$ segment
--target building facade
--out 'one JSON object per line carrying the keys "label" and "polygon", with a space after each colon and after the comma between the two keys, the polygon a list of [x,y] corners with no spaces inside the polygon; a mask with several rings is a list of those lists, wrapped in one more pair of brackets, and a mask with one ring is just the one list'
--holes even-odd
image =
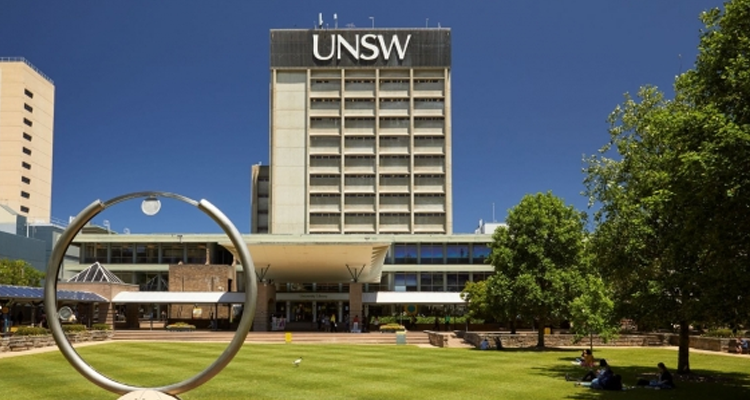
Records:
{"label": "building facade", "polygon": [[24,216],[32,223],[50,223],[52,178],[54,103],[55,88],[53,81],[23,58],[0,58],[0,203],[4,204]]}
{"label": "building facade", "polygon": [[253,193],[262,193],[261,207],[253,208],[254,233],[289,234],[448,234],[452,233],[451,157],[451,29],[343,29],[339,30],[271,30],[270,62],[270,165],[266,174],[261,166],[254,167],[253,177],[267,177],[268,188],[253,185]]}

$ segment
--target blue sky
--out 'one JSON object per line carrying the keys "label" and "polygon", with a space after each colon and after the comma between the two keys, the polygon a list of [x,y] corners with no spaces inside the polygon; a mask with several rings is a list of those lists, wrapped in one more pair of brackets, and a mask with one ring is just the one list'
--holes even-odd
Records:
{"label": "blue sky", "polygon": [[[608,140],[606,118],[627,92],[635,93],[642,84],[653,84],[671,93],[673,79],[679,72],[692,67],[697,50],[701,11],[723,4],[718,0],[540,1],[265,1],[191,1],[65,2],[53,1],[0,2],[0,57],[23,56],[55,81],[56,95],[52,216],[67,219],[95,200],[143,190],[169,191],[212,202],[232,219],[241,232],[249,232],[250,165],[268,160],[269,29],[312,27],[320,11],[331,26],[336,12],[340,25],[371,26],[373,16],[377,27],[419,27],[439,25],[452,28],[454,232],[472,232],[480,218],[491,221],[493,202],[498,222],[526,194],[549,190],[583,211],[588,203],[582,195],[582,155],[593,153]],[[218,226],[193,208],[165,199],[161,213],[151,219],[140,214],[138,202],[123,203],[108,209],[94,220],[100,224],[107,218],[113,230],[137,233],[166,232],[219,232]]]}

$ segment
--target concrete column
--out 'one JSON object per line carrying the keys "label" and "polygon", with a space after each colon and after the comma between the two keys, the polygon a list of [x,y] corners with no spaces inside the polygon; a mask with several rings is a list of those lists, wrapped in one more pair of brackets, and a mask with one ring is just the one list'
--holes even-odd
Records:
{"label": "concrete column", "polygon": [[358,316],[361,323],[364,319],[362,299],[363,287],[363,283],[355,283],[353,282],[349,284],[349,311],[350,321],[353,321],[354,317]]}
{"label": "concrete column", "polygon": [[114,317],[115,309],[113,303],[99,303],[98,314],[98,319],[99,323],[105,323],[109,325],[113,328],[114,326]]}
{"label": "concrete column", "polygon": [[269,331],[271,327],[270,324],[270,319],[271,315],[275,310],[270,309],[269,305],[272,301],[270,300],[275,300],[276,290],[274,285],[260,284],[258,286],[258,293],[256,309],[252,330],[255,331]]}
{"label": "concrete column", "polygon": [[131,303],[126,305],[126,327],[129,329],[140,329],[139,318],[139,304]]}

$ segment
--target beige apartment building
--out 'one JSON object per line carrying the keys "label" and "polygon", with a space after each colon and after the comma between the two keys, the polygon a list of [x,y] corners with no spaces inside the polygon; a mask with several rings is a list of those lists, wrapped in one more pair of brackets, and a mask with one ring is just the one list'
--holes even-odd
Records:
{"label": "beige apartment building", "polygon": [[16,212],[26,217],[29,222],[46,223],[50,222],[52,179],[54,103],[55,88],[52,80],[23,58],[0,58],[0,204],[6,205]]}
{"label": "beige apartment building", "polygon": [[270,166],[253,166],[252,232],[278,234],[452,234],[451,153],[451,86],[450,29],[342,29],[338,30],[271,30],[270,113]]}

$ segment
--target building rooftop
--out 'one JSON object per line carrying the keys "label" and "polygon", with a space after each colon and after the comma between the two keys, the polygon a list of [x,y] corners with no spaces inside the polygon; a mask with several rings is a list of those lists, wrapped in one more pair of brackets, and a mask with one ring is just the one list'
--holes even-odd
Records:
{"label": "building rooftop", "polygon": [[22,57],[0,57],[0,62],[23,62],[45,79],[52,84],[54,84],[54,81],[26,59]]}

